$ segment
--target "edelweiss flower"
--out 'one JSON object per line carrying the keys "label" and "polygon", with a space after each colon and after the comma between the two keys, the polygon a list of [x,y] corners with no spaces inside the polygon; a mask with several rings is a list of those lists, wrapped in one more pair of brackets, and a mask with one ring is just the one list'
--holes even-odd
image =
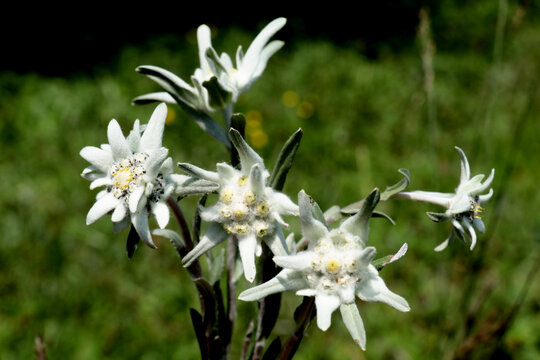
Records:
{"label": "edelweiss flower", "polygon": [[410,311],[409,305],[405,299],[389,290],[371,262],[376,254],[375,247],[365,247],[368,235],[368,222],[372,212],[379,200],[379,193],[376,189],[368,197],[358,213],[344,221],[338,228],[330,230],[322,223],[314,218],[311,211],[310,197],[302,191],[298,195],[302,233],[309,241],[308,249],[293,255],[274,257],[275,263],[284,268],[277,276],[265,283],[247,290],[240,294],[239,299],[247,301],[254,301],[274,293],[290,290],[301,296],[315,296],[315,304],[317,311],[317,326],[324,331],[330,327],[332,313],[339,307],[349,331],[357,343],[365,350],[365,330],[355,302],[356,296],[365,301],[381,301],[400,311]]}
{"label": "edelweiss flower", "polygon": [[168,150],[162,146],[162,139],[167,109],[166,104],[160,104],[155,110],[146,126],[141,126],[137,119],[129,136],[125,138],[117,121],[113,119],[109,123],[107,132],[109,144],[103,144],[100,148],[92,146],[87,146],[80,151],[80,155],[92,164],[82,172],[82,177],[91,181],[90,189],[106,186],[97,196],[97,200],[88,213],[86,221],[87,225],[91,224],[107,213],[112,210],[112,220],[116,231],[122,230],[131,222],[142,240],[149,246],[155,248],[148,225],[149,212],[154,214],[160,228],[164,228],[169,220],[169,210],[166,204],[166,199],[175,189],[177,185],[186,181],[189,177],[172,173],[172,158],[167,158]]}
{"label": "edelweiss flower", "polygon": [[[236,66],[234,66],[230,56],[224,52],[219,57],[211,44],[211,36],[209,26],[201,25],[197,31],[200,68],[196,69],[191,79],[193,86],[167,70],[154,66],[141,66],[136,69],[140,72],[147,75],[163,87],[167,91],[142,95],[133,101],[141,103],[152,101],[162,101],[173,103],[180,101],[194,109],[210,114],[219,108],[225,108],[228,120],[232,111],[232,106],[237,100],[238,96],[248,90],[253,83],[261,76],[270,57],[283,46],[283,42],[279,41],[268,42],[273,35],[285,25],[286,19],[278,18],[267,25],[257,36],[244,54],[240,45],[236,53]],[[219,88],[215,88],[214,84],[208,83],[214,76],[217,80]]]}
{"label": "edelweiss flower", "polygon": [[212,206],[202,209],[201,218],[210,223],[206,232],[195,248],[183,258],[183,266],[189,266],[194,260],[232,235],[237,239],[240,254],[246,279],[252,283],[256,274],[255,257],[261,254],[261,239],[266,242],[274,254],[286,255],[288,251],[279,225],[287,227],[280,214],[298,215],[298,207],[287,196],[268,187],[266,183],[269,173],[265,168],[262,159],[245,141],[237,131],[233,129],[229,133],[231,141],[239,153],[241,167],[240,171],[225,163],[217,163],[217,172],[207,171],[186,163],[178,164],[182,169],[192,176],[211,181],[218,184],[219,201]]}
{"label": "edelweiss flower", "polygon": [[460,148],[456,146],[458,152],[461,160],[461,171],[460,182],[454,193],[443,193],[423,191],[403,192],[396,195],[395,198],[401,198],[432,203],[446,207],[448,209],[443,213],[427,213],[432,220],[437,222],[450,220],[453,226],[450,236],[442,243],[435,248],[436,251],[443,251],[456,236],[465,241],[464,235],[466,232],[471,239],[470,251],[474,249],[477,238],[474,228],[481,232],[485,232],[485,226],[481,218],[482,207],[480,206],[489,200],[493,194],[492,187],[487,194],[480,195],[487,190],[493,181],[495,171],[493,168],[487,179],[482,183],[484,176],[482,173],[471,178],[470,168],[466,155]]}

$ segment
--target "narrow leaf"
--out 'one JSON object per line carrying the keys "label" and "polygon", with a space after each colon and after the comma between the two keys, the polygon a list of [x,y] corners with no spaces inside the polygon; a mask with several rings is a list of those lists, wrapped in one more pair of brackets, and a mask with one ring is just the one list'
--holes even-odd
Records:
{"label": "narrow leaf", "polygon": [[262,360],[272,360],[277,359],[281,351],[282,346],[281,341],[279,337],[276,337],[268,347],[262,358]]}
{"label": "narrow leaf", "polygon": [[378,271],[380,270],[387,265],[396,261],[403,257],[406,253],[408,249],[408,244],[404,243],[400,249],[394,254],[389,255],[375,260],[370,263],[374,266],[375,266]]}
{"label": "narrow leaf", "polygon": [[393,185],[389,186],[382,192],[380,196],[380,200],[383,201],[387,200],[392,196],[406,189],[410,183],[410,174],[408,170],[403,168],[402,168],[398,170],[404,177],[397,183]]}
{"label": "narrow leaf", "polygon": [[271,176],[269,182],[269,186],[278,191],[282,191],[284,186],[287,175],[291,167],[296,153],[299,147],[302,137],[303,133],[302,129],[298,129],[286,142],[282,148]]}
{"label": "narrow leaf", "polygon": [[206,339],[205,330],[203,324],[202,316],[194,309],[190,307],[190,312],[192,323],[199,345],[201,355],[201,359],[208,359],[208,351]]}
{"label": "narrow leaf", "polygon": [[340,309],[344,323],[355,342],[357,344],[364,350],[366,346],[366,337],[364,325],[360,315],[357,307],[355,303],[350,304],[341,304]]}
{"label": "narrow leaf", "polygon": [[203,277],[198,279],[194,280],[197,289],[204,301],[203,322],[205,329],[208,330],[215,324],[216,318],[216,300],[214,291],[211,285]]}
{"label": "narrow leaf", "polygon": [[140,238],[134,226],[131,226],[126,243],[126,245],[127,255],[130,260],[132,258],[137,248],[140,241]]}

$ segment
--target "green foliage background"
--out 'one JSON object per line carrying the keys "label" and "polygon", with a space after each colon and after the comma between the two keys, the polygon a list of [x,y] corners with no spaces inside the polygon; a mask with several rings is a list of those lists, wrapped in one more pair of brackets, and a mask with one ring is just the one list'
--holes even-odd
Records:
{"label": "green foliage background", "polygon": [[[403,359],[451,358],[466,353],[471,359],[500,354],[519,359],[540,358],[540,290],[537,279],[526,278],[539,261],[538,168],[540,161],[539,123],[540,22],[534,7],[509,3],[504,34],[496,40],[497,1],[482,1],[466,7],[444,6],[433,25],[436,51],[433,60],[434,82],[430,100],[425,93],[420,41],[403,53],[384,52],[378,60],[367,60],[354,45],[337,47],[328,42],[308,40],[289,44],[271,59],[264,75],[238,103],[238,112],[259,111],[269,143],[258,149],[271,169],[283,142],[300,126],[305,135],[284,191],[292,198],[303,188],[325,209],[335,204],[344,206],[365,196],[375,186],[382,189],[400,179],[397,168],[408,168],[412,176],[410,189],[452,192],[459,179],[459,158],[453,146],[459,145],[470,158],[473,175],[496,169],[494,198],[484,207],[488,233],[480,236],[477,250],[457,242],[441,254],[432,250],[449,232],[448,224],[433,224],[423,212],[438,209],[424,204],[390,201],[379,206],[397,221],[397,227],[377,218],[372,221],[370,241],[382,256],[397,250],[404,241],[410,245],[406,257],[380,272],[390,289],[408,299],[412,312],[402,314],[381,303],[359,303],[367,334],[367,352],[363,353],[352,341],[337,314],[326,334],[311,325],[297,355],[298,359],[388,358]],[[126,132],[137,117],[146,123],[154,106],[132,107],[129,102],[135,96],[158,89],[154,83],[133,71],[141,64],[159,65],[187,78],[197,64],[196,45],[185,38],[165,37],[140,45],[119,49],[116,60],[89,73],[59,79],[32,74],[0,73],[0,214],[0,359],[31,359],[36,335],[42,336],[50,359],[194,359],[200,357],[187,309],[198,306],[194,287],[169,243],[158,240],[159,249],[140,248],[131,261],[125,255],[126,232],[114,235],[107,216],[88,228],[83,222],[96,194],[79,175],[87,164],[78,154],[82,147],[106,142],[106,123],[115,117]],[[173,115],[163,139],[175,161],[189,162],[210,169],[228,157],[224,150],[173,105]],[[222,29],[214,40],[215,48],[233,53],[237,44],[248,45],[254,35],[232,29]],[[293,330],[292,312],[302,299],[287,293],[275,331],[284,337]],[[256,304],[240,303],[233,359],[239,356],[241,338]],[[289,90],[298,94],[303,111],[282,104],[282,94]],[[189,217],[196,199],[188,199],[183,205]],[[498,40],[501,51],[492,51]],[[428,106],[435,110],[430,121]],[[292,230],[300,228],[293,218]],[[248,286],[242,279],[240,291]]]}

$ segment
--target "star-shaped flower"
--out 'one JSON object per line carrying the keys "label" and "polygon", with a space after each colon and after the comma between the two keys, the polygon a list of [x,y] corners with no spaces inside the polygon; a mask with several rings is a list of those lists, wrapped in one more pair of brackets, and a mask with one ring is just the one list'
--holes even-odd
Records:
{"label": "star-shaped flower", "polygon": [[159,104],[155,110],[146,126],[139,124],[139,120],[134,121],[133,129],[126,139],[123,134],[118,122],[114,119],[109,122],[107,133],[109,144],[103,144],[100,148],[92,146],[87,146],[80,151],[80,155],[91,164],[82,172],[82,177],[91,181],[90,190],[105,185],[105,189],[98,193],[96,202],[88,212],[86,221],[87,225],[91,224],[112,210],[112,219],[115,231],[120,231],[132,223],[141,239],[152,248],[156,247],[152,240],[148,223],[149,213],[153,213],[160,228],[164,228],[169,220],[169,211],[166,200],[176,189],[180,185],[191,179],[184,175],[173,174],[172,158],[167,158],[168,150],[162,146],[162,139],[167,109],[166,104]]}
{"label": "star-shaped flower", "polygon": [[346,220],[337,228],[330,230],[325,224],[313,217],[310,203],[311,198],[302,191],[298,195],[302,233],[309,241],[308,249],[292,255],[274,257],[275,263],[284,268],[277,276],[267,282],[249,289],[240,294],[239,299],[247,301],[254,301],[274,293],[290,290],[301,296],[314,296],[317,313],[317,326],[325,332],[331,324],[331,314],[339,308],[348,330],[361,348],[365,349],[365,330],[358,309],[355,304],[355,296],[365,301],[381,301],[400,311],[410,311],[409,305],[405,299],[389,290],[371,262],[376,254],[375,247],[366,247],[368,232],[368,222],[375,207],[379,200],[379,193],[376,188],[367,198],[359,212]]}
{"label": "star-shaped flower", "polygon": [[210,223],[203,237],[193,250],[186,255],[183,260],[184,266],[188,266],[201,255],[225,240],[230,236],[234,236],[237,241],[245,276],[248,281],[252,282],[256,276],[255,255],[259,256],[261,252],[260,240],[265,241],[274,254],[287,255],[287,247],[280,226],[288,227],[280,215],[298,215],[298,206],[291,201],[287,196],[266,185],[269,173],[265,168],[262,158],[247,144],[238,131],[232,129],[229,134],[232,143],[238,151],[240,162],[240,170],[225,163],[217,163],[217,172],[207,171],[190,164],[180,163],[179,167],[192,176],[214,182],[218,184],[219,199],[216,204],[205,208],[201,211],[201,218]]}
{"label": "star-shaped flower", "polygon": [[443,251],[456,236],[465,241],[464,234],[468,234],[471,240],[470,250],[474,249],[477,239],[475,228],[482,233],[485,232],[485,226],[481,218],[482,207],[480,206],[489,200],[493,194],[493,188],[489,189],[488,193],[482,195],[490,186],[494,177],[495,170],[493,169],[486,180],[482,182],[485,176],[482,173],[471,178],[470,167],[466,156],[462,149],[456,146],[458,152],[461,160],[461,169],[460,182],[454,193],[443,193],[423,191],[403,192],[396,195],[395,198],[401,198],[432,203],[443,206],[447,209],[444,213],[439,213],[427,212],[428,216],[435,222],[446,221],[451,221],[452,225],[452,230],[450,236],[442,243],[435,248],[436,251]]}

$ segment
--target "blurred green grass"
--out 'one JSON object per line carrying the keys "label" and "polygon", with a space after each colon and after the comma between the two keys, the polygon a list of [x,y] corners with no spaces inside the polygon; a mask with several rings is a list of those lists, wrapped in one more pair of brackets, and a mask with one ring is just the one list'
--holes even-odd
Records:
{"label": "blurred green grass", "polygon": [[[284,191],[295,200],[298,190],[305,189],[325,209],[335,204],[344,206],[364,196],[375,186],[382,188],[399,180],[398,168],[407,167],[412,173],[411,189],[451,192],[459,180],[459,164],[455,144],[468,154],[473,173],[488,173],[493,166],[497,170],[493,187],[498,196],[484,207],[489,234],[479,237],[480,247],[472,253],[458,242],[441,254],[431,250],[446,237],[449,227],[432,223],[423,213],[437,208],[399,201],[380,204],[397,222],[397,227],[378,219],[373,220],[370,241],[382,255],[396,251],[403,242],[409,242],[408,256],[381,272],[390,289],[407,298],[413,310],[402,314],[381,303],[360,303],[367,334],[367,353],[359,351],[336,314],[332,328],[325,333],[312,325],[298,352],[298,359],[386,358],[409,359],[449,357],[462,341],[466,309],[473,309],[480,322],[472,332],[494,325],[516,300],[532,264],[538,261],[539,223],[537,180],[540,152],[538,111],[540,48],[540,22],[526,18],[518,25],[509,23],[501,64],[494,64],[491,53],[470,48],[440,51],[434,57],[434,93],[438,133],[435,141],[429,129],[419,47],[370,62],[353,48],[337,47],[327,42],[307,41],[287,46],[270,61],[266,73],[238,103],[238,112],[259,111],[269,143],[258,150],[271,169],[283,142],[300,126],[304,131],[304,138]],[[139,46],[122,48],[110,67],[95,68],[91,74],[60,78],[0,73],[0,181],[5,188],[0,197],[2,239],[0,243],[0,359],[32,358],[35,335],[43,336],[50,358],[99,359],[126,359],[198,358],[198,347],[191,329],[188,307],[198,307],[194,288],[170,245],[162,240],[157,251],[142,247],[130,261],[125,255],[125,233],[113,234],[108,217],[87,228],[83,222],[96,194],[79,175],[87,163],[77,154],[82,147],[106,142],[106,123],[115,117],[126,131],[137,117],[146,123],[154,106],[132,107],[129,102],[135,96],[158,89],[151,81],[133,72],[141,64],[160,65],[186,78],[196,64],[196,47],[181,38],[164,38]],[[164,141],[175,161],[186,161],[211,170],[228,155],[177,108],[170,107],[175,119],[167,126]],[[497,346],[512,358],[533,359],[540,357],[540,289],[536,280],[511,327]],[[237,43],[247,44],[253,36],[234,29],[221,31],[215,47],[232,52]],[[287,293],[276,331],[284,336],[292,330],[291,312],[301,299]],[[240,302],[233,359],[239,357],[239,341],[256,306]],[[285,107],[281,98],[287,90],[298,94],[300,107]],[[482,358],[488,340],[480,339],[473,357]],[[195,200],[189,198],[184,206],[189,217]],[[480,268],[474,268],[479,256],[484,257]],[[292,229],[298,230],[298,222],[292,219]],[[492,41],[489,31],[483,41]]]}

